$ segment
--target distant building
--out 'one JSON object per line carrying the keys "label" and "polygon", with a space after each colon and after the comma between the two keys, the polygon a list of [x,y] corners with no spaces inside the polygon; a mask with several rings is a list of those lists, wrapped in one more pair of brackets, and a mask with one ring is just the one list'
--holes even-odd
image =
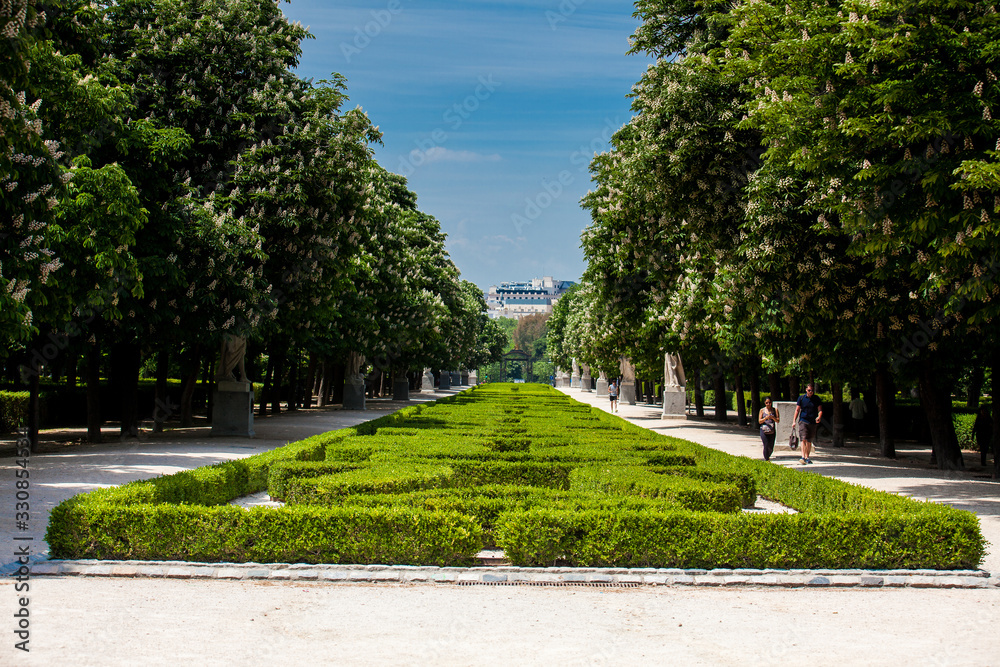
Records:
{"label": "distant building", "polygon": [[562,294],[575,284],[570,281],[556,281],[551,276],[524,282],[507,282],[491,286],[485,295],[490,318],[506,317],[516,319],[539,313],[551,313],[554,305]]}

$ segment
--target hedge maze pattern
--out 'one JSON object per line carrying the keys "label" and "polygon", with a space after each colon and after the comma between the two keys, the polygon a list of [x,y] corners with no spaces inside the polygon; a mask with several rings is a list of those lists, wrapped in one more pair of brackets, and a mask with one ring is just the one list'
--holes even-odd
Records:
{"label": "hedge maze pattern", "polygon": [[[297,562],[470,565],[482,548],[500,548],[513,564],[634,567],[859,568],[976,568],[985,546],[975,515],[949,507],[919,502],[755,460],[727,455],[683,440],[662,436],[580,403],[544,385],[484,385],[432,404],[413,406],[357,427],[318,436],[254,457],[77,496],[54,509],[47,537],[54,557],[244,562]],[[235,498],[265,489],[285,507],[244,509],[227,504]],[[797,514],[744,513],[759,494],[797,509]]]}

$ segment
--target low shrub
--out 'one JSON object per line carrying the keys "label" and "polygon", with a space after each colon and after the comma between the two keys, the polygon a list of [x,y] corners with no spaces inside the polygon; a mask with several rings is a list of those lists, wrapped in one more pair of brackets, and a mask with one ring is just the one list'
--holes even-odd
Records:
{"label": "low shrub", "polygon": [[48,539],[54,557],[136,560],[173,560],[215,562],[289,562],[365,564],[388,563],[450,566],[469,565],[482,547],[482,530],[470,517],[453,512],[432,512],[410,509],[369,507],[321,508],[313,507],[244,509],[230,506],[218,507],[166,504],[138,504],[125,506],[80,500],[80,495],[57,506],[53,511]]}
{"label": "low shrub", "polygon": [[23,424],[27,422],[29,395],[29,392],[0,391],[0,433],[12,432]]}

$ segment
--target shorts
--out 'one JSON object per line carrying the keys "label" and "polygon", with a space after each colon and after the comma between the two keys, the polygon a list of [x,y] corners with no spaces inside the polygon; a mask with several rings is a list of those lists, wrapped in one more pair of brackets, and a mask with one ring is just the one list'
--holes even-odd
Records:
{"label": "shorts", "polygon": [[618,396],[616,395],[609,395],[610,400],[611,402],[615,402],[618,400]]}
{"label": "shorts", "polygon": [[797,427],[797,432],[800,443],[804,441],[805,442],[814,443],[818,425],[814,422],[799,421]]}

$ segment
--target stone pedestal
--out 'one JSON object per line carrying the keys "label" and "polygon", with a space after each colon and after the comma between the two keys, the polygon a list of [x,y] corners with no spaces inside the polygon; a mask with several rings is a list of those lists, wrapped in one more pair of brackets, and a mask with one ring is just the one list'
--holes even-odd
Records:
{"label": "stone pedestal", "polygon": [[211,436],[232,436],[253,438],[255,434],[253,423],[253,402],[254,396],[251,383],[246,382],[219,381],[213,396],[213,414]]}
{"label": "stone pedestal", "polygon": [[619,401],[621,403],[627,403],[634,406],[637,402],[636,389],[636,385],[634,381],[629,382],[623,381],[620,386]]}
{"label": "stone pedestal", "polygon": [[433,374],[430,368],[425,368],[423,374],[421,385],[421,391],[426,392],[433,392],[435,389],[435,382]]}
{"label": "stone pedestal", "polygon": [[596,383],[596,394],[599,396],[608,396],[609,382],[605,372],[601,372],[598,379]]}
{"label": "stone pedestal", "polygon": [[581,389],[585,392],[593,392],[593,379],[591,375],[589,366],[584,365],[582,368],[581,385]]}
{"label": "stone pedestal", "polygon": [[409,401],[409,380],[404,377],[402,378],[395,378],[393,384],[393,400],[398,401]]}
{"label": "stone pedestal", "polygon": [[[796,403],[791,401],[773,401],[772,405],[778,411],[779,421],[776,425],[776,430],[775,447],[783,446],[787,449],[789,440],[794,424],[792,420],[795,415]],[[759,427],[757,424],[757,414],[749,415],[751,425]],[[763,406],[763,397],[762,400],[762,408]]]}
{"label": "stone pedestal", "polygon": [[454,388],[462,385],[462,378],[461,374],[457,371],[453,371],[450,373],[451,379],[451,384]]}
{"label": "stone pedestal", "polygon": [[445,371],[440,371],[440,377],[439,390],[447,390],[451,389],[451,376],[449,372]]}
{"label": "stone pedestal", "polygon": [[478,386],[478,374],[476,370],[473,370],[468,373],[467,385],[468,384],[471,386]]}
{"label": "stone pedestal", "polygon": [[468,371],[463,371],[460,373],[461,383],[464,386],[470,386],[470,375]]}
{"label": "stone pedestal", "polygon": [[366,400],[364,384],[354,384],[345,382],[344,389],[343,408],[346,410],[365,410],[365,402]]}
{"label": "stone pedestal", "polygon": [[574,359],[572,374],[570,380],[570,388],[581,388],[581,379],[580,370],[575,360]]}
{"label": "stone pedestal", "polygon": [[663,404],[662,419],[686,419],[686,393],[683,387],[671,387],[664,390],[663,395]]}

